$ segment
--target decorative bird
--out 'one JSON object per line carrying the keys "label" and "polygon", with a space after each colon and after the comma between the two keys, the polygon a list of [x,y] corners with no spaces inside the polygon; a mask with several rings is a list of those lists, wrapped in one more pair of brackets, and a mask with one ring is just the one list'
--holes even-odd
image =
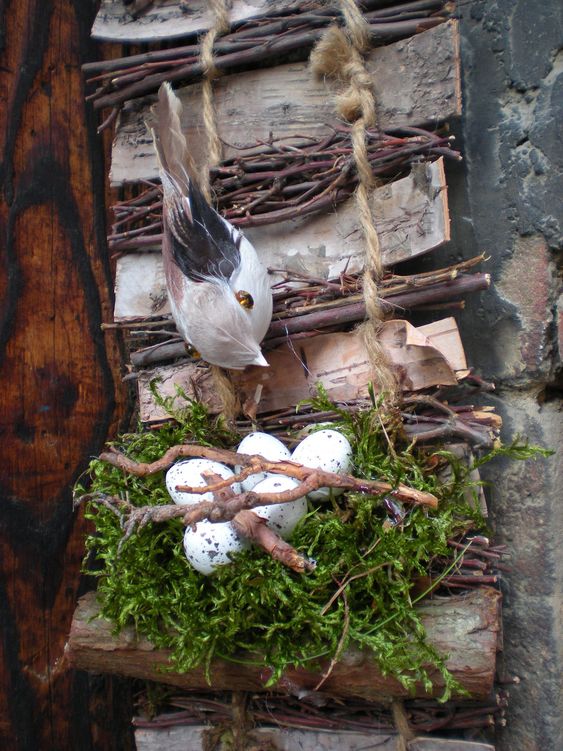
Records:
{"label": "decorative bird", "polygon": [[268,366],[261,352],[260,344],[270,324],[272,313],[272,295],[267,271],[260,261],[254,248],[242,233],[221,216],[205,199],[196,179],[196,171],[180,126],[182,104],[167,82],[160,87],[154,112],[156,123],[152,131],[163,191],[163,258],[166,281],[173,318],[182,337],[198,351],[203,359],[212,364],[231,369],[242,369],[249,365]]}

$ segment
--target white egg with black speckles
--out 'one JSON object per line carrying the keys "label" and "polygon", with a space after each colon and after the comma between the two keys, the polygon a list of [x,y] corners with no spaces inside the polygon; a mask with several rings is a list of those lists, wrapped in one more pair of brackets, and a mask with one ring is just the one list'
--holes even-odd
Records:
{"label": "white egg with black speckles", "polygon": [[[218,462],[202,458],[195,458],[176,463],[166,472],[166,487],[174,503],[181,505],[191,505],[203,501],[213,501],[213,496],[211,492],[199,494],[177,491],[176,486],[204,487],[208,484],[203,477],[204,472],[219,475],[223,480],[234,476],[233,471],[228,467]],[[233,483],[231,487],[236,495],[240,493],[240,483]]]}
{"label": "white egg with black speckles", "polygon": [[231,556],[235,553],[240,552],[250,547],[249,542],[239,536],[231,522],[223,522],[213,523],[203,519],[197,523],[195,531],[191,527],[187,527],[184,536],[184,551],[189,562],[197,571],[207,576],[220,566],[232,563]]}
{"label": "white egg with black speckles", "polygon": [[[251,510],[267,521],[268,526],[286,540],[293,532],[299,521],[307,512],[307,501],[305,496],[293,501],[283,503],[256,507]],[[257,493],[277,493],[292,489],[298,486],[298,482],[292,478],[281,475],[271,475],[260,482],[252,489]]]}
{"label": "white egg with black speckles", "polygon": [[[350,471],[352,462],[352,448],[347,438],[341,433],[335,430],[323,429],[309,435],[294,449],[291,459],[307,467],[316,468],[338,474],[345,474]],[[331,489],[327,488],[320,488],[308,494],[311,499],[318,500],[325,500],[329,498]],[[340,488],[332,488],[333,495],[338,495],[345,491]]]}
{"label": "white egg with black speckles", "polygon": [[[254,432],[249,434],[242,440],[237,449],[237,453],[252,455],[257,454],[271,461],[282,461],[290,458],[290,452],[284,444],[272,435],[261,432]],[[265,472],[260,472],[251,475],[241,482],[242,490],[246,492],[254,489],[257,484],[268,477],[275,476],[274,474]],[[240,472],[241,466],[236,466],[236,473]]]}

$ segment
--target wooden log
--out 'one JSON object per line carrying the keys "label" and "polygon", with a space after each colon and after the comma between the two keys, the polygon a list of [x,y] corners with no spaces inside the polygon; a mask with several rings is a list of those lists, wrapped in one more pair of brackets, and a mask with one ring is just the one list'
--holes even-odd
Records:
{"label": "wooden log", "polygon": [[[356,273],[363,268],[365,253],[363,235],[358,229],[357,209],[353,200],[349,200],[330,213],[245,230],[245,234],[257,249],[264,264],[272,268],[284,268],[324,278],[337,278],[340,272]],[[406,177],[376,189],[372,198],[372,207],[381,245],[384,265],[389,266],[430,252],[450,239],[450,226],[443,158],[434,162],[419,165]],[[117,260],[116,271],[114,320],[121,322],[170,314],[160,253],[141,252],[125,254]],[[272,285],[281,280],[281,275],[272,274]]]}
{"label": "wooden log", "polygon": [[[224,144],[224,158],[236,157],[240,147],[260,140],[267,142],[270,137],[304,136],[321,137],[330,132],[330,123],[335,120],[334,98],[340,86],[330,81],[319,81],[312,74],[307,63],[291,63],[270,68],[229,75],[217,80],[214,86],[214,102],[218,133]],[[365,61],[373,82],[379,128],[383,129],[439,123],[461,114],[458,22],[450,21],[413,37],[373,50]],[[146,125],[150,117],[149,106],[140,109],[137,102],[121,113],[113,147],[110,179],[112,186],[158,177],[158,171],[151,137]],[[183,104],[182,126],[195,161],[201,165],[207,152],[207,141],[201,104],[202,84],[194,84],[176,91]]]}
{"label": "wooden log", "polygon": [[[96,593],[88,593],[79,602],[74,617],[66,650],[67,658],[74,667],[98,673],[115,673],[190,689],[265,691],[263,670],[259,666],[216,660],[210,665],[210,683],[206,681],[204,668],[198,668],[182,674],[169,669],[169,651],[155,648],[147,639],[136,636],[132,628],[126,628],[115,636],[112,624],[100,617]],[[469,593],[445,598],[428,599],[418,606],[430,642],[440,654],[447,655],[447,668],[473,698],[484,698],[491,692],[494,678],[500,618],[501,593],[489,587],[480,587]],[[323,685],[323,693],[347,697],[360,697],[375,700],[406,696],[407,692],[396,679],[382,675],[370,656],[350,649],[335,666]],[[285,691],[288,684],[303,690],[313,690],[319,679],[319,674],[299,668],[288,670],[279,683],[267,690]],[[432,673],[433,686],[432,695],[439,696],[443,686],[442,677]],[[415,690],[415,697],[428,697],[420,684]]]}
{"label": "wooden log", "polygon": [[[268,353],[269,368],[251,367],[240,373],[232,372],[234,381],[242,400],[253,397],[258,386],[263,387],[257,413],[262,414],[292,406],[316,393],[317,384],[321,383],[331,399],[345,401],[368,397],[371,373],[367,355],[360,335],[356,332],[326,334],[283,345]],[[467,366],[457,326],[453,317],[416,329],[405,321],[393,320],[383,325],[382,338],[388,357],[400,371],[404,389],[410,391],[438,385],[453,385],[457,382],[456,371],[465,372]],[[174,396],[178,385],[192,398],[196,398],[206,404],[212,413],[220,412],[221,406],[208,367],[194,362],[187,362],[139,372],[138,383],[140,418],[144,423],[159,422],[168,416],[164,409],[155,403],[150,384],[156,378],[161,396]]]}

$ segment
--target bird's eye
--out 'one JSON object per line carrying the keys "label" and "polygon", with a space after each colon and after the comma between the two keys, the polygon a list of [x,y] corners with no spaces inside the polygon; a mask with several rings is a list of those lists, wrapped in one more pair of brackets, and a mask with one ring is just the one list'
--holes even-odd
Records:
{"label": "bird's eye", "polygon": [[184,342],[184,346],[188,357],[195,359],[201,359],[201,355],[200,354],[194,346],[187,342]]}
{"label": "bird's eye", "polygon": [[248,292],[244,290],[240,290],[236,292],[235,296],[240,305],[244,308],[248,310],[252,310],[254,306],[254,301],[252,295]]}

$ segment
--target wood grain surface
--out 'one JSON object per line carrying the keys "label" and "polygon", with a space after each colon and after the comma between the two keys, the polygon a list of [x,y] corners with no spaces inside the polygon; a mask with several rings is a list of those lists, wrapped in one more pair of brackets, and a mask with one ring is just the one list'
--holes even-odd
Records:
{"label": "wood grain surface", "polygon": [[[1,5],[0,116],[0,256],[0,361],[2,388],[0,419],[2,458],[0,465],[1,521],[0,530],[0,613],[2,624],[0,672],[0,748],[13,751],[63,749],[128,748],[129,740],[111,729],[113,711],[109,705],[121,685],[107,678],[94,680],[72,671],[62,655],[81,582],[80,571],[86,523],[72,508],[71,487],[115,428],[116,406],[123,404],[117,364],[120,356],[114,338],[106,342],[99,326],[111,311],[111,276],[104,244],[103,170],[102,153],[84,105],[80,63],[96,52],[88,36],[97,2],[14,0]],[[120,707],[128,704],[120,695]]]}

